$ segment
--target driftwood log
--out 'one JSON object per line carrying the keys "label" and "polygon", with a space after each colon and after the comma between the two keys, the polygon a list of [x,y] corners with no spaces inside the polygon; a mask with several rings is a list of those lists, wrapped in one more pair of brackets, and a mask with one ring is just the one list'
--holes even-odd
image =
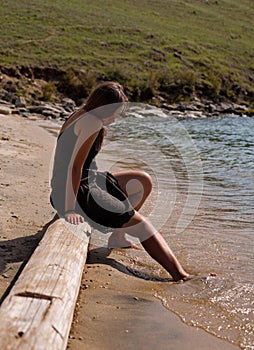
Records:
{"label": "driftwood log", "polygon": [[81,281],[83,269],[86,259],[91,230],[88,224],[72,225],[68,223],[63,219],[58,219],[48,228],[43,238],[26,265],[18,279],[8,295],[0,307],[0,350],[47,350],[51,350],[66,349],[68,338]]}

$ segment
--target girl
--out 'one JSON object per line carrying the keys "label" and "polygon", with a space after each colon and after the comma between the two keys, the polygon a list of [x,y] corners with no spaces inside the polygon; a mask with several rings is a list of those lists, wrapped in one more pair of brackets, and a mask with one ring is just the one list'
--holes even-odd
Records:
{"label": "girl", "polygon": [[126,171],[112,174],[108,172],[99,172],[96,165],[95,158],[101,147],[105,132],[104,126],[110,125],[124,109],[127,99],[120,84],[113,82],[105,82],[96,87],[89,96],[84,105],[74,112],[63,125],[59,134],[55,154],[53,172],[51,183],[52,190],[51,195],[51,202],[60,217],[64,217],[69,223],[76,224],[87,221],[94,227],[98,228],[102,231],[106,229],[114,230],[109,239],[109,246],[127,246],[131,244],[125,237],[126,233],[138,238],[148,254],[164,267],[171,275],[175,281],[188,279],[189,275],[183,268],[163,238],[146,218],[138,212],[152,190],[152,179],[147,173],[140,171]]}

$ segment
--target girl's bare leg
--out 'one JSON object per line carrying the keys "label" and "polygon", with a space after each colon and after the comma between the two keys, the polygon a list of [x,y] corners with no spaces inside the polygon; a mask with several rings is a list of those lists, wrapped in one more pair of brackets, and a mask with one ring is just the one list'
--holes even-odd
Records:
{"label": "girl's bare leg", "polygon": [[138,211],[144,203],[147,198],[151,192],[152,188],[152,180],[151,176],[147,173],[143,171],[122,171],[124,172],[113,173],[114,177],[118,180],[119,185],[128,197],[133,207]]}
{"label": "girl's bare leg", "polygon": [[[141,171],[125,171],[112,174],[117,178],[120,186],[127,195],[130,202],[135,210],[139,210],[149,195],[152,189],[152,180],[149,174],[145,172]],[[138,249],[138,246],[134,244],[128,239],[126,237],[126,232],[122,229],[115,229],[109,238],[108,243],[108,247],[111,248],[121,247],[124,248],[133,248]]]}
{"label": "girl's bare leg", "polygon": [[147,219],[137,212],[136,211],[134,215],[130,220],[123,228],[127,233],[133,236],[139,238],[140,242],[149,255],[166,269],[171,275],[175,281],[188,278],[189,275],[183,268],[164,239],[161,235],[153,226]]}

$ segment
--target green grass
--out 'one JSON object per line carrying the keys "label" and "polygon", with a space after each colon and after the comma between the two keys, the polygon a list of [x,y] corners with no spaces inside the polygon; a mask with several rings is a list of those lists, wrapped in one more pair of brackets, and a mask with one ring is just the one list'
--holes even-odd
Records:
{"label": "green grass", "polygon": [[164,94],[169,100],[186,99],[195,93],[215,98],[222,96],[233,100],[252,99],[254,95],[253,81],[254,77],[254,28],[253,24],[254,12],[253,0],[210,0],[206,2],[202,0],[96,0],[92,1],[82,0],[20,0],[12,1],[2,0],[0,5],[1,23],[0,38],[1,42],[0,55],[0,65],[9,67],[18,65],[34,67],[40,66],[51,67],[66,71],[72,69],[119,80],[127,86],[130,94],[137,99],[158,93]]}

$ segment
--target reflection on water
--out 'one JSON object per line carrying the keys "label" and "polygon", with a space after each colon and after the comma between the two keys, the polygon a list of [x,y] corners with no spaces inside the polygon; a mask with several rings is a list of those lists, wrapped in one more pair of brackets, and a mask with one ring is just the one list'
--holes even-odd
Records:
{"label": "reflection on water", "polygon": [[[177,313],[186,323],[200,327],[217,336],[228,340],[246,349],[254,349],[254,287],[253,283],[254,271],[253,249],[254,203],[254,119],[231,116],[231,117],[199,119],[186,119],[179,122],[157,110],[146,108],[145,112],[137,108],[129,112],[129,116],[119,121],[109,129],[108,136],[111,142],[104,149],[112,163],[112,168],[140,168],[150,171],[156,184],[149,205],[145,209],[155,225],[162,233],[189,272],[203,276],[214,270],[217,274],[216,278],[198,278],[183,284],[169,284],[159,288],[157,294],[165,306]],[[148,270],[152,268],[150,259],[147,263]]]}

